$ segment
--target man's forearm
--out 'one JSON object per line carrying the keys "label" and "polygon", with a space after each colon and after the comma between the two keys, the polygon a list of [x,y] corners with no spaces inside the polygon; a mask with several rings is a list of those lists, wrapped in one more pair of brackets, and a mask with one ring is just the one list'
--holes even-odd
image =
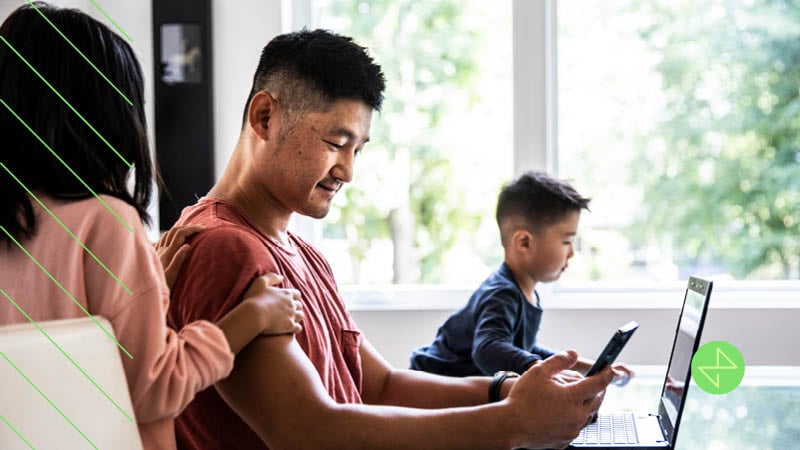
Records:
{"label": "man's forearm", "polygon": [[377,398],[363,399],[368,403],[403,406],[419,408],[444,408],[456,406],[469,406],[485,404],[488,399],[488,389],[492,378],[486,377],[446,377],[418,371],[406,370],[392,370],[388,376],[386,381]]}
{"label": "man's forearm", "polygon": [[363,372],[362,401],[368,404],[391,405],[421,408],[441,408],[478,405],[486,403],[488,399],[488,390],[491,379],[487,377],[448,377],[410,370],[397,370],[385,361],[366,339],[362,343],[360,350]]}
{"label": "man's forearm", "polygon": [[[514,414],[508,414],[506,402],[470,408],[430,409],[414,409],[397,406],[338,404],[331,399],[319,383],[315,370],[295,342],[287,342],[291,337],[280,336],[272,338],[258,338],[239,355],[236,368],[229,378],[217,385],[222,397],[272,449],[326,448],[335,449],[345,448],[378,450],[385,449],[506,449],[514,447],[514,431],[520,428],[518,424],[513,424]],[[488,383],[481,379],[465,380],[451,379],[454,385],[471,385],[476,394],[470,403],[482,403],[478,390],[485,397]],[[392,391],[402,386],[401,376]],[[448,389],[444,391],[461,392],[465,389]],[[433,379],[429,374],[421,374],[424,378]],[[424,390],[433,392],[428,385]]]}
{"label": "man's forearm", "polygon": [[[259,436],[272,449],[352,449],[387,450],[412,448],[417,450],[460,449],[561,448],[572,440],[600,406],[600,394],[612,378],[609,368],[595,376],[568,384],[557,383],[552,379],[556,374],[573,366],[578,358],[574,353],[559,355],[536,365],[515,381],[507,398],[499,402],[477,406],[440,409],[415,409],[398,406],[339,404],[333,401],[323,386],[315,369],[292,336],[258,337],[238,355],[235,368],[229,378],[217,384],[217,388],[225,401]],[[427,375],[399,373],[396,381],[386,374],[369,388],[374,395],[386,388],[387,398],[402,396],[401,387],[419,390],[418,394],[408,393],[407,397],[417,403],[423,391],[436,402],[444,402],[444,396],[458,393],[463,403],[479,403],[488,389],[487,379],[457,380],[426,378],[421,384],[417,377]],[[381,365],[377,358],[367,358],[368,373],[374,373]],[[443,386],[442,383],[467,383],[465,388]],[[441,388],[446,394],[435,393]]]}
{"label": "man's forearm", "polygon": [[515,438],[513,431],[518,428],[510,423],[506,404],[498,403],[479,407],[423,410],[391,406],[363,405],[348,404],[344,405],[328,405],[315,424],[305,423],[306,428],[301,424],[297,431],[302,437],[295,436],[274,449],[316,448],[325,449],[405,450],[409,449],[426,450],[472,449],[479,450],[515,448],[521,440]]}

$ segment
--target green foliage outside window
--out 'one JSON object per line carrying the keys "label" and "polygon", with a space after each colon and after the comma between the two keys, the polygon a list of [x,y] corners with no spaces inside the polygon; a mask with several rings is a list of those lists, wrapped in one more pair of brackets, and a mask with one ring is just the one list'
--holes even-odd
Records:
{"label": "green foliage outside window", "polygon": [[645,200],[634,231],[634,238],[660,239],[670,235],[679,265],[718,264],[737,278],[800,278],[800,4],[781,0],[695,2],[690,1],[640,2],[637,9],[642,18],[641,35],[662,58],[657,65],[667,102],[666,115],[649,136],[644,137],[631,180],[645,185]]}
{"label": "green foliage outside window", "polygon": [[346,236],[357,283],[359,267],[371,245],[379,238],[391,238],[394,253],[393,270],[395,283],[421,282],[436,283],[442,279],[442,258],[458,239],[466,239],[478,227],[480,216],[463,208],[464,195],[453,181],[453,170],[448,158],[460,149],[443,147],[436,128],[450,111],[452,96],[475,97],[473,81],[478,65],[473,53],[481,37],[464,19],[462,2],[451,0],[424,2],[405,0],[387,0],[364,2],[357,0],[334,1],[325,15],[342,26],[336,30],[353,37],[356,42],[366,47],[382,67],[387,78],[387,95],[382,111],[373,122],[370,142],[357,162],[354,183],[346,188],[344,201],[336,202],[332,222],[325,231],[327,236]]}

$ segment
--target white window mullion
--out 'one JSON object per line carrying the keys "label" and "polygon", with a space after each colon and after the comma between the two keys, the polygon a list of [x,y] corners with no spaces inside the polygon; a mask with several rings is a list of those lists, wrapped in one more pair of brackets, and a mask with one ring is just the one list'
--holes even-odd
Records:
{"label": "white window mullion", "polygon": [[557,173],[558,166],[557,149],[557,83],[556,46],[556,2],[552,0],[535,1],[513,0],[513,41],[514,123],[514,174],[518,175],[529,170],[545,170],[553,174]]}
{"label": "white window mullion", "polygon": [[281,19],[282,23],[282,32],[286,33],[300,30],[304,28],[312,29],[312,25],[317,21],[313,15],[312,6],[313,0],[282,0],[281,9],[282,15]]}

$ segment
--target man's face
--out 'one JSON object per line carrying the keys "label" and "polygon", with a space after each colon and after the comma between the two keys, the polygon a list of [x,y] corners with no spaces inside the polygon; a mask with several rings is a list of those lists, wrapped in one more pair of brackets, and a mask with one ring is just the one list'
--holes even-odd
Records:
{"label": "man's face", "polygon": [[372,109],[359,100],[338,100],[325,112],[309,112],[293,120],[280,122],[276,142],[269,152],[269,157],[258,160],[259,172],[258,177],[271,195],[290,211],[316,218],[325,217],[329,211],[333,197],[344,184],[352,180],[354,159],[368,140],[372,113]]}

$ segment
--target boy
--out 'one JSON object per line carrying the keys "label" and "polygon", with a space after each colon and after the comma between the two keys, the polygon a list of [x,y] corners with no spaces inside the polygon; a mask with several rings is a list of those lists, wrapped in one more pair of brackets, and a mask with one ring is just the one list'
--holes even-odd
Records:
{"label": "boy", "polygon": [[[499,371],[512,371],[520,374],[537,362],[550,356],[555,352],[536,344],[536,335],[539,328],[542,312],[536,287],[537,283],[557,280],[574,254],[573,245],[582,209],[588,210],[589,199],[582,197],[568,183],[553,178],[542,172],[528,172],[502,189],[498,201],[496,215],[505,255],[503,264],[473,293],[466,306],[453,314],[438,331],[436,338],[432,345],[415,350],[411,357],[411,369],[452,376],[491,375]],[[592,361],[581,358],[574,369],[584,374],[591,368]],[[613,368],[616,376],[632,375],[631,371],[618,364]]]}

